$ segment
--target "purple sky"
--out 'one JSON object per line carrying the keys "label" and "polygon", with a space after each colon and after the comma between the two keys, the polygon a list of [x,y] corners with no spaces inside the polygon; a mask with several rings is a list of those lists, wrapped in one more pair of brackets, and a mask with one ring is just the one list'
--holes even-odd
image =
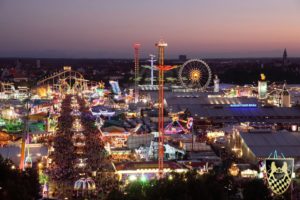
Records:
{"label": "purple sky", "polygon": [[300,57],[300,0],[150,0],[19,0],[0,0],[0,57],[12,56],[31,57],[49,57],[132,58],[133,54],[132,44],[137,41],[141,44],[141,53],[143,57],[156,52],[154,43],[162,37],[169,45],[166,51],[166,57],[173,58],[181,54],[186,54],[190,57],[204,58],[209,57],[246,57],[281,56],[284,48],[287,48],[289,56]]}

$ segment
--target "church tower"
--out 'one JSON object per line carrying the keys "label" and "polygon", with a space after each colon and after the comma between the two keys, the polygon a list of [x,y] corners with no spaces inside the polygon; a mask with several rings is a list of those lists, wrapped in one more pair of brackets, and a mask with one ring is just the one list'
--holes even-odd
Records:
{"label": "church tower", "polygon": [[288,65],[287,52],[286,48],[284,49],[283,58],[283,66],[287,66]]}

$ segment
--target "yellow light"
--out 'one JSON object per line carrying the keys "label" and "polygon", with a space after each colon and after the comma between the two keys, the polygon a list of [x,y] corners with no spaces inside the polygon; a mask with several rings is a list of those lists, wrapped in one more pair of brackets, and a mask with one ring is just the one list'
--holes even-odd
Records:
{"label": "yellow light", "polygon": [[233,163],[229,169],[229,173],[233,176],[237,176],[238,175],[240,170],[239,169],[235,163]]}
{"label": "yellow light", "polygon": [[190,72],[189,77],[190,75],[190,80],[193,82],[199,82],[199,81],[201,77],[201,73],[199,69],[192,69]]}
{"label": "yellow light", "polygon": [[43,166],[43,164],[42,163],[38,163],[38,168],[42,168]]}

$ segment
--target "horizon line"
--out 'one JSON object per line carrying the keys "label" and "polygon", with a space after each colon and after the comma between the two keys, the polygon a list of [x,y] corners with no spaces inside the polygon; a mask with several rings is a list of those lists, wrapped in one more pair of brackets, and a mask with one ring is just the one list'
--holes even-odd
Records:
{"label": "horizon line", "polygon": [[[0,55],[0,59],[75,59],[80,59],[99,60],[134,60],[134,57],[130,58],[126,57],[118,57],[114,58],[106,57],[98,57],[100,58],[92,57],[42,57],[20,56],[9,56],[1,57]],[[210,60],[217,59],[282,59],[282,57],[278,56],[264,56],[258,57],[252,56],[246,57],[248,56],[243,56],[239,57],[191,57],[190,59],[188,56],[186,60],[195,59],[206,59]],[[165,60],[179,60],[179,58],[165,58]],[[300,56],[298,57],[291,56],[293,57],[288,57],[288,59],[300,59]],[[148,57],[146,58],[140,58],[140,60],[145,60],[149,59]]]}

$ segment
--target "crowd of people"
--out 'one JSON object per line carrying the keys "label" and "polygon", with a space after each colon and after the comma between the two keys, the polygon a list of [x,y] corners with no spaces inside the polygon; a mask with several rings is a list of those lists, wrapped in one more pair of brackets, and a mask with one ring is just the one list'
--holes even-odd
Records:
{"label": "crowd of people", "polygon": [[[95,125],[95,121],[93,118],[86,101],[81,97],[68,95],[63,100],[61,106],[61,112],[58,121],[58,129],[54,138],[50,145],[53,145],[54,151],[48,156],[52,161],[48,167],[47,172],[54,186],[55,193],[52,196],[59,198],[70,197],[74,198],[78,197],[78,191],[74,191],[73,188],[74,183],[79,179],[83,177],[92,177],[96,184],[95,190],[79,194],[85,194],[96,198],[99,197],[104,198],[109,192],[118,186],[118,182],[113,172],[108,169],[112,169],[110,160],[104,148],[104,144],[100,137],[99,132]],[[72,125],[75,120],[80,122],[82,126],[81,133],[85,136],[81,138],[83,146],[74,145],[74,135],[79,134],[72,129]],[[71,105],[75,98],[75,103],[78,103],[81,116],[70,116],[73,109]],[[81,165],[77,165],[79,161],[86,162]]]}

